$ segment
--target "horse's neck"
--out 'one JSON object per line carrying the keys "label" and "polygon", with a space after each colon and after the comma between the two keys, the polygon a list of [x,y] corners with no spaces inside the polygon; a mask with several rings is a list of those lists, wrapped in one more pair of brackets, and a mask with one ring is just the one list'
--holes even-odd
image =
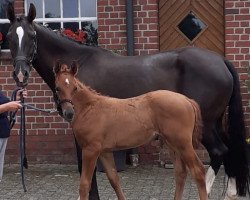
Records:
{"label": "horse's neck", "polygon": [[92,106],[102,97],[94,91],[93,91],[89,88],[86,86],[81,84],[79,87],[78,91],[77,91],[72,100],[75,108],[76,114],[78,114]]}
{"label": "horse's neck", "polygon": [[54,77],[53,68],[57,60],[66,61],[70,62],[73,60],[77,60],[83,62],[91,56],[91,54],[95,54],[95,49],[84,45],[79,45],[75,42],[67,38],[62,36],[58,33],[54,33],[45,27],[40,26],[42,25],[35,24],[35,28],[37,35],[37,55],[33,65],[36,70],[53,91],[55,87],[54,82]]}

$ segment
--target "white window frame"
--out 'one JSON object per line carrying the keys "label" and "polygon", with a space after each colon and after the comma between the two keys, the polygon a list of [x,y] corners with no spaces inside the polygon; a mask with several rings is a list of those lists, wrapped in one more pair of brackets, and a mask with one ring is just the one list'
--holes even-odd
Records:
{"label": "white window frame", "polygon": [[[64,28],[63,25],[64,22],[78,22],[79,26],[79,29],[81,29],[81,22],[89,21],[93,22],[97,22],[97,16],[95,17],[81,17],[81,0],[78,0],[78,17],[72,18],[64,18],[63,15],[63,0],[60,0],[60,11],[61,17],[59,18],[45,18],[45,1],[47,0],[41,0],[42,2],[42,6],[43,18],[37,18],[33,21],[35,21],[39,23],[43,23],[44,26],[47,23],[56,22],[60,22],[61,26],[61,28]],[[24,0],[25,15],[29,14],[28,13],[28,9],[29,9],[27,4],[27,0]],[[97,5],[96,6],[96,16],[97,14]],[[97,3],[97,1],[98,0],[96,0],[96,5]]]}
{"label": "white window frame", "polygon": [[[9,23],[11,22],[7,19],[0,19],[0,24],[4,24]],[[1,49],[1,52],[10,52],[10,50],[8,49]]]}
{"label": "white window frame", "polygon": [[[44,26],[46,23],[55,22],[60,22],[61,26],[62,29],[63,27],[63,23],[66,22],[77,22],[79,25],[79,29],[82,29],[81,22],[86,22],[84,21],[92,22],[96,22],[97,24],[97,16],[95,17],[80,17],[81,15],[81,0],[78,0],[78,17],[74,18],[63,18],[63,2],[64,1],[60,0],[60,5],[61,11],[60,9],[61,17],[59,18],[48,18],[42,17],[44,18],[35,18],[34,22],[42,23]],[[27,0],[24,0],[25,15],[29,14],[28,13],[29,5],[27,5]],[[0,24],[10,23],[8,19],[0,19]],[[45,16],[45,1],[47,0],[41,0],[42,2],[43,8],[43,16]],[[5,52],[10,52],[10,50],[8,49],[3,49],[0,51]],[[96,6],[96,16],[97,14],[97,5]],[[97,1],[99,0],[96,0],[96,5],[97,3]]]}

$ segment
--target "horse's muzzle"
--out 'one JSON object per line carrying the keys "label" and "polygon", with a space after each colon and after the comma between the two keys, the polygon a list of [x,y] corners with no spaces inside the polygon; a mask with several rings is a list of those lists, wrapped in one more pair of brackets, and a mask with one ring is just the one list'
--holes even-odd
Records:
{"label": "horse's muzzle", "polygon": [[29,72],[26,70],[24,70],[24,73],[22,70],[18,70],[18,73],[17,70],[14,70],[12,75],[14,80],[15,80],[17,86],[20,87],[24,87],[28,85]]}

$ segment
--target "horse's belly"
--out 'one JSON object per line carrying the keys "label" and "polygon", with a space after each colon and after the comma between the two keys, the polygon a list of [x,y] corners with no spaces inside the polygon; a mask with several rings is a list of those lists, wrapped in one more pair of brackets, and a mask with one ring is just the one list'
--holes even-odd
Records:
{"label": "horse's belly", "polygon": [[153,126],[150,122],[146,123],[145,123],[138,121],[132,121],[130,120],[126,121],[126,119],[121,123],[114,123],[110,131],[108,128],[106,131],[106,136],[104,140],[104,148],[107,149],[117,150],[122,149],[126,149],[136,147],[144,144],[150,141],[155,137],[156,133],[156,131]]}

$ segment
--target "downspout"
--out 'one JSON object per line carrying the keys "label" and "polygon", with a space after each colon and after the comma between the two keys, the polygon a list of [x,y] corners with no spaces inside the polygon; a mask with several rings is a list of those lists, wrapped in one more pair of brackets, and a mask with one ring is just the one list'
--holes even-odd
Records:
{"label": "downspout", "polygon": [[134,35],[133,24],[134,26],[133,19],[133,0],[126,0],[126,25],[127,41],[127,55],[129,56],[133,56],[134,54]]}
{"label": "downspout", "polygon": [[[133,56],[134,54],[134,33],[133,24],[134,26],[133,17],[133,0],[126,0],[126,24],[127,42],[127,55],[129,56]],[[132,166],[138,166],[139,162],[138,148],[134,148],[132,149],[128,149],[126,152],[126,153],[129,157],[129,161]]]}

